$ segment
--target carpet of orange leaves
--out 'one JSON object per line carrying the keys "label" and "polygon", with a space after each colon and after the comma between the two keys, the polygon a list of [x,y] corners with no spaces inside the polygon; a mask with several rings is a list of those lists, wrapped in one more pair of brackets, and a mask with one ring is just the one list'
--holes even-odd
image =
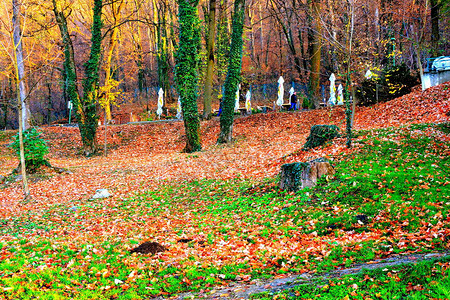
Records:
{"label": "carpet of orange leaves", "polygon": [[[20,182],[0,191],[0,218],[18,214],[23,210],[44,208],[45,206],[93,197],[96,189],[105,188],[112,192],[114,199],[130,197],[133,193],[155,187],[163,180],[173,180],[177,181],[208,178],[221,178],[225,179],[237,177],[259,179],[276,175],[282,163],[303,160],[352,151],[346,148],[344,140],[340,138],[330,146],[322,149],[313,149],[307,152],[300,150],[313,124],[335,124],[342,128],[345,127],[343,106],[316,110],[281,113],[257,114],[236,119],[234,126],[234,136],[236,141],[231,145],[216,145],[219,129],[219,119],[202,122],[201,131],[203,151],[192,154],[181,153],[184,146],[184,128],[182,122],[164,122],[140,125],[124,125],[108,127],[107,136],[109,146],[108,157],[101,156],[86,158],[76,154],[81,144],[78,128],[63,127],[42,127],[43,136],[48,142],[50,149],[49,159],[52,165],[69,169],[73,174],[59,174],[30,184],[31,195],[34,201],[28,204],[17,204],[24,197]],[[423,92],[415,92],[389,102],[375,105],[371,107],[357,107],[355,115],[355,129],[369,129],[417,123],[442,122],[450,120],[450,82]],[[18,163],[6,145],[11,141],[4,141],[0,146],[0,175],[7,175]],[[104,130],[101,126],[98,132],[99,143],[103,142]]]}

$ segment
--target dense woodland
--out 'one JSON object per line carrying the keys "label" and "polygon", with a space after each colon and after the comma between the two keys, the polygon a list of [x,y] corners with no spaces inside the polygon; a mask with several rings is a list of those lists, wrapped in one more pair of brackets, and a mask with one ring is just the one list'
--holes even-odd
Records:
{"label": "dense woodland", "polygon": [[[178,95],[175,79],[176,52],[180,47],[180,23],[178,15],[180,4],[187,1],[163,0],[57,0],[49,1],[13,0],[5,2],[0,11],[1,24],[0,29],[0,128],[17,128],[17,86],[13,34],[15,17],[23,33],[21,41],[23,49],[25,96],[30,112],[31,123],[35,125],[47,124],[68,118],[68,102],[75,90],[81,98],[92,97],[90,113],[102,115],[104,107],[108,119],[114,118],[110,111],[117,111],[116,104],[120,104],[122,113],[132,102],[144,118],[151,116],[147,111],[156,111],[157,91],[161,86],[165,94],[165,108],[175,108]],[[244,91],[251,88],[255,102],[270,105],[276,97],[276,81],[281,74],[289,86],[293,83],[300,95],[314,104],[326,97],[329,75],[333,73],[345,80],[349,74],[353,86],[362,81],[367,70],[380,70],[394,64],[404,64],[417,75],[426,67],[426,58],[450,54],[450,39],[448,0],[397,1],[393,0],[340,1],[332,0],[262,0],[246,0],[245,5],[242,68],[240,82]],[[188,1],[198,12],[198,30],[201,36],[198,54],[197,77],[199,113],[208,118],[212,110],[218,109],[227,72],[234,15],[234,2],[230,0]],[[98,62],[93,61],[92,51],[97,33]],[[67,64],[65,52],[70,50],[74,65]],[[91,78],[90,71],[99,74]],[[98,32],[94,32],[96,19]]]}

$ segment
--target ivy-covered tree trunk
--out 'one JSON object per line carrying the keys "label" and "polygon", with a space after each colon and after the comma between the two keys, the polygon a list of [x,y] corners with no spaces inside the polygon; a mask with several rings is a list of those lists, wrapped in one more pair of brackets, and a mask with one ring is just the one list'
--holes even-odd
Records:
{"label": "ivy-covered tree trunk", "polygon": [[85,78],[83,81],[83,95],[82,102],[85,118],[85,122],[79,124],[81,135],[83,142],[85,155],[90,155],[96,152],[97,148],[97,144],[96,133],[98,125],[97,104],[97,95],[99,76],[99,66],[101,54],[101,48],[102,36],[101,32],[102,24],[101,18],[103,5],[102,0],[94,0],[92,33],[91,42],[91,48],[89,60],[85,64]]}
{"label": "ivy-covered tree trunk", "polygon": [[203,119],[211,119],[212,103],[212,87],[214,72],[214,45],[216,29],[216,0],[210,0],[209,3],[208,31],[207,42],[207,68],[205,82],[204,100],[204,104]]}
{"label": "ivy-covered tree trunk", "polygon": [[200,22],[198,16],[198,11],[197,7],[199,0],[177,0],[179,7],[178,17],[179,19],[179,46],[176,55],[176,64],[175,77],[178,93],[180,97],[187,140],[184,151],[189,153],[201,150],[201,146],[199,133],[200,129],[200,123],[197,103],[198,91],[198,58],[200,46]]}
{"label": "ivy-covered tree trunk", "polygon": [[222,111],[220,118],[220,132],[218,140],[218,143],[227,143],[232,141],[232,130],[234,114],[235,99],[236,91],[241,80],[240,76],[242,63],[243,39],[242,40],[244,20],[245,14],[245,0],[235,0],[234,9],[234,13],[232,27],[231,47],[230,48],[227,76],[225,82],[225,88]]}
{"label": "ivy-covered tree trunk", "polygon": [[65,17],[64,11],[60,10],[57,4],[56,0],[52,0],[53,6],[53,10],[55,17],[57,23],[60,30],[61,35],[64,47],[64,72],[63,76],[64,82],[64,90],[69,101],[71,101],[76,109],[77,119],[78,117],[78,122],[83,123],[85,119],[80,100],[77,84],[77,77],[75,61],[73,44],[69,33],[66,16]]}
{"label": "ivy-covered tree trunk", "polygon": [[97,105],[97,92],[99,76],[98,74],[101,52],[101,42],[102,38],[101,31],[102,26],[101,17],[102,9],[103,5],[102,0],[94,0],[91,53],[89,59],[85,64],[85,78],[83,82],[83,98],[79,96],[77,85],[77,78],[73,45],[70,37],[65,14],[58,6],[57,1],[53,0],[53,9],[57,23],[59,27],[63,41],[65,58],[64,65],[66,83],[67,95],[70,101],[73,101],[80,130],[85,155],[90,155],[96,152],[97,148],[96,133],[98,124]]}

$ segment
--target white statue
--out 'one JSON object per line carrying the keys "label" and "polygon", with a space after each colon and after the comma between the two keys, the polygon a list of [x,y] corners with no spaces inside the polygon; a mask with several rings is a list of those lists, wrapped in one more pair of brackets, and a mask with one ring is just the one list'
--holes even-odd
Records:
{"label": "white statue", "polygon": [[251,93],[249,89],[246,94],[246,98],[245,107],[247,111],[247,113],[251,113]]}
{"label": "white statue", "polygon": [[180,120],[184,117],[182,115],[181,100],[179,96],[178,98],[177,107],[177,111],[176,118]]}
{"label": "white statue", "polygon": [[239,104],[240,88],[240,84],[239,84],[237,89],[236,91],[235,102],[235,106],[234,111],[236,112],[238,111],[240,106]]}
{"label": "white statue", "polygon": [[345,104],[343,102],[343,88],[342,84],[339,84],[338,89],[338,100],[337,105],[341,105]]}
{"label": "white statue", "polygon": [[164,96],[164,92],[162,88],[161,87],[158,93],[158,97],[157,110],[158,119],[159,119],[163,111],[162,108],[163,108],[164,100],[163,101]]}
{"label": "white statue", "polygon": [[278,96],[276,104],[280,107],[282,106],[284,102],[283,98],[284,94],[284,84],[283,86],[284,80],[282,76],[281,75],[278,81]]}
{"label": "white statue", "polygon": [[334,73],[332,73],[329,79],[330,83],[330,93],[329,104],[330,106],[334,106],[336,103],[336,96],[335,94],[336,90],[335,85],[335,81],[336,77],[335,77]]}

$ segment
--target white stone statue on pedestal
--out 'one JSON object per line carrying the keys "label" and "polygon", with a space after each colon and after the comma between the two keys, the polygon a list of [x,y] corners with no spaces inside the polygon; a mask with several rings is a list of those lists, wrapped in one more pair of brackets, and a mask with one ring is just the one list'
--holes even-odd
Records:
{"label": "white stone statue on pedestal", "polygon": [[330,92],[329,105],[332,106],[336,105],[336,94],[335,81],[336,77],[335,77],[334,73],[332,73],[329,79],[330,83]]}
{"label": "white stone statue on pedestal", "polygon": [[245,109],[246,107],[247,113],[249,113],[250,115],[251,111],[251,93],[250,91],[251,90],[247,91],[246,96]]}
{"label": "white stone statue on pedestal", "polygon": [[163,111],[162,108],[163,108],[164,100],[163,101],[164,96],[164,92],[162,88],[161,87],[158,93],[158,94],[157,113],[156,111],[159,120]]}
{"label": "white stone statue on pedestal", "polygon": [[238,111],[240,107],[239,103],[240,91],[240,84],[239,84],[237,89],[236,91],[235,102],[235,106],[234,111],[236,112]]}
{"label": "white stone statue on pedestal", "polygon": [[177,104],[177,111],[176,118],[180,120],[184,117],[182,115],[181,100],[179,96]]}
{"label": "white stone statue on pedestal", "polygon": [[284,102],[283,98],[284,94],[284,80],[282,76],[281,75],[278,81],[278,94],[277,103],[276,101],[277,106],[281,107],[282,106]]}
{"label": "white stone statue on pedestal", "polygon": [[343,99],[344,101],[343,94],[343,88],[342,84],[339,84],[338,89],[338,100],[337,105],[342,105],[344,104]]}

